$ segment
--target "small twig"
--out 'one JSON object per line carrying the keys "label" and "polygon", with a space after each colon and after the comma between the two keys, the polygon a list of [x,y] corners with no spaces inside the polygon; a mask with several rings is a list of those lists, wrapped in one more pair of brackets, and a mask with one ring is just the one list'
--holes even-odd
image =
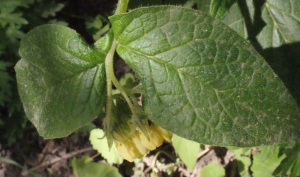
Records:
{"label": "small twig", "polygon": [[100,154],[101,153],[97,153],[91,157],[93,159],[99,156]]}
{"label": "small twig", "polygon": [[168,152],[163,151],[159,151],[159,152],[155,154],[153,162],[151,166],[152,166],[153,169],[156,165],[156,162],[158,157],[160,154],[164,154],[169,158],[175,162],[176,160],[173,156],[172,158],[172,154],[171,156]]}
{"label": "small twig", "polygon": [[200,166],[201,158],[202,158],[209,153],[212,149],[211,147],[207,147],[209,148],[205,148],[205,150],[204,150],[199,153],[197,161],[195,165],[194,166],[193,171],[192,169],[192,174],[189,176],[194,177],[199,176],[200,172],[199,170]]}
{"label": "small twig", "polygon": [[149,173],[152,169],[151,165],[150,167],[149,165],[144,171],[145,174]]}
{"label": "small twig", "polygon": [[200,152],[198,156],[198,160],[199,159],[206,154],[212,149],[210,148],[206,148],[206,149]]}
{"label": "small twig", "polygon": [[[87,148],[76,151],[71,152],[60,157],[55,158],[48,161],[46,161],[37,166],[34,167],[29,170],[31,171],[36,171],[41,168],[51,165],[52,165],[62,160],[64,160],[70,158],[79,154],[93,150],[94,149],[90,147],[88,148]],[[22,175],[28,175],[28,172],[22,172]]]}

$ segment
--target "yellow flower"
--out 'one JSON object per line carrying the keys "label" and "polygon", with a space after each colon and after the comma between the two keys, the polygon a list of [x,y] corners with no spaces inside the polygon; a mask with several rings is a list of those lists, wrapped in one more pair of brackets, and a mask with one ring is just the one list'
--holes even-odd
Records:
{"label": "yellow flower", "polygon": [[164,139],[165,140],[168,142],[171,142],[172,137],[172,133],[156,125],[154,125],[157,131]]}
{"label": "yellow flower", "polygon": [[[114,133],[114,138],[115,136],[114,142],[120,156],[125,159],[131,162],[135,159],[137,158],[141,158],[152,150],[162,145],[163,141],[165,140],[170,142],[170,141],[172,137],[172,133],[169,132],[158,126],[153,123],[148,123],[148,121],[147,120],[144,124],[144,125],[150,138],[149,141],[147,138],[141,130],[137,128],[131,136],[127,133],[123,136],[118,135],[120,134]],[[131,125],[130,126],[131,128],[135,128]]]}

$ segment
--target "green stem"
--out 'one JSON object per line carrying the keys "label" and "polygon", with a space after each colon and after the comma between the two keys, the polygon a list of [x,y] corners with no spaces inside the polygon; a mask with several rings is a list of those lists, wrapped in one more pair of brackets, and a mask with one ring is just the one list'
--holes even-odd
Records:
{"label": "green stem", "polygon": [[[113,62],[114,54],[116,49],[116,45],[117,45],[115,41],[114,40],[109,51],[106,57],[105,62],[106,77],[107,83],[107,100],[106,113],[106,117],[107,117],[105,121],[106,125],[110,125],[110,121],[113,115],[112,114],[113,99],[112,98],[112,83],[115,77],[114,72],[113,66]],[[127,8],[129,0],[119,0],[116,11],[116,14],[125,13],[127,10]],[[106,127],[107,129],[110,127]]]}
{"label": "green stem", "polygon": [[129,0],[119,0],[118,3],[117,8],[115,13],[117,14],[126,13],[128,5]]}
{"label": "green stem", "polygon": [[106,57],[105,62],[106,81],[107,83],[107,98],[106,113],[106,117],[104,121],[104,126],[106,130],[106,134],[109,146],[110,148],[112,144],[112,137],[110,137],[111,133],[111,127],[108,126],[111,125],[111,121],[113,116],[112,113],[113,100],[112,95],[112,88],[111,73],[115,72],[113,71],[115,70],[110,70],[109,68],[113,67],[113,60],[116,47],[116,43],[113,42],[109,51]]}
{"label": "green stem", "polygon": [[[108,142],[111,147],[112,143],[111,141],[113,132],[112,127],[110,127],[111,123],[110,121],[114,120],[112,109],[114,105],[112,95],[112,84],[116,85],[115,86],[120,92],[125,99],[131,111],[132,115],[132,123],[139,126],[149,140],[149,138],[148,134],[144,126],[140,123],[138,114],[138,109],[133,104],[131,100],[124,89],[115,76],[114,72],[113,63],[114,54],[116,49],[117,44],[117,40],[114,40],[108,53],[105,60],[105,65],[107,84],[107,99],[106,116],[106,120],[105,118],[104,123],[106,130],[106,135],[109,142]],[[116,10],[116,14],[125,13],[127,10],[127,8],[129,0],[119,0],[118,5]]]}
{"label": "green stem", "polygon": [[111,117],[111,110],[113,102],[112,95],[112,84],[111,75],[114,75],[114,70],[110,68],[113,68],[113,59],[116,47],[116,43],[114,41],[106,57],[105,64],[106,77],[107,83],[107,113],[107,117]]}
{"label": "green stem", "polygon": [[106,59],[105,64],[106,71],[107,85],[107,94],[108,98],[107,103],[107,117],[111,117],[112,116],[111,112],[112,104],[113,104],[112,99],[112,82],[115,86],[120,92],[125,99],[133,115],[134,120],[135,119],[138,119],[134,106],[131,101],[126,92],[115,76],[114,73],[113,62],[113,58],[117,43],[115,42],[117,41],[113,41],[113,43],[109,52]]}

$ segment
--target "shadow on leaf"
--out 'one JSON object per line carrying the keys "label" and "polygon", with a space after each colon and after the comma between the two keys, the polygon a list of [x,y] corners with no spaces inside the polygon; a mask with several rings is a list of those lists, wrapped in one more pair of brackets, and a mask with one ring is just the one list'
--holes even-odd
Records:
{"label": "shadow on leaf", "polygon": [[265,59],[274,71],[278,76],[284,83],[299,106],[300,106],[300,89],[299,91],[300,85],[300,42],[296,42],[298,43],[295,43],[283,45],[277,48],[268,48],[262,51],[262,53],[261,53]]}

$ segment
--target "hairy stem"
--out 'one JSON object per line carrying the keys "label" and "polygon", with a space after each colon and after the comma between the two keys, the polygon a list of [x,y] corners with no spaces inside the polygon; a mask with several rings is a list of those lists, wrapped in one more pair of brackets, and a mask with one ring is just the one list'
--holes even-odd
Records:
{"label": "hairy stem", "polygon": [[138,117],[135,110],[134,106],[131,101],[126,92],[115,76],[114,74],[113,61],[114,52],[116,48],[117,43],[114,41],[108,54],[106,58],[105,65],[106,70],[107,86],[107,117],[111,117],[112,115],[111,110],[113,102],[112,101],[112,82],[115,86],[120,92],[125,99],[133,115],[133,119],[137,119]]}
{"label": "hairy stem", "polygon": [[129,0],[119,0],[118,3],[116,11],[116,14],[125,13],[127,10]]}
{"label": "hairy stem", "polygon": [[[113,74],[114,77],[113,63],[113,60],[116,47],[116,43],[114,41],[110,49],[110,50],[107,55],[105,61],[106,81],[107,83],[107,98],[106,113],[106,117],[105,121],[106,125],[108,125],[110,124],[109,120],[110,121],[112,117],[112,108],[113,104],[112,93],[112,82],[111,78]],[[105,127],[106,129],[110,127]]]}
{"label": "hairy stem", "polygon": [[[107,83],[107,100],[106,115],[107,119],[106,121],[112,117],[112,106],[113,102],[112,95],[112,82],[116,83],[116,78],[114,74],[113,63],[114,54],[116,49],[116,45],[117,45],[115,41],[114,40],[109,51],[106,57],[105,62],[106,77]],[[116,14],[123,13],[127,12],[127,8],[129,0],[119,0],[116,11]],[[120,89],[120,91],[122,94],[123,95],[122,91]],[[109,126],[109,122],[107,122],[108,124]],[[119,89],[117,86],[116,87]]]}
{"label": "hairy stem", "polygon": [[[131,119],[134,126],[138,125],[141,129],[146,135],[149,140],[149,137],[146,130],[144,126],[140,123],[138,113],[139,110],[135,106],[130,98],[127,94],[126,91],[119,82],[115,76],[114,71],[113,63],[114,55],[116,48],[117,44],[116,40],[114,40],[108,53],[105,60],[105,66],[107,85],[107,100],[106,113],[106,117],[104,121],[104,125],[106,130],[106,135],[109,142],[108,143],[110,147],[112,145],[113,127],[109,127],[116,122],[111,122],[117,120],[112,116],[114,116],[112,111],[114,105],[112,95],[112,83],[118,89],[126,101],[131,111],[132,115]],[[128,2],[130,1],[126,0],[119,0],[118,5],[116,10],[116,14],[125,13],[127,10]]]}

